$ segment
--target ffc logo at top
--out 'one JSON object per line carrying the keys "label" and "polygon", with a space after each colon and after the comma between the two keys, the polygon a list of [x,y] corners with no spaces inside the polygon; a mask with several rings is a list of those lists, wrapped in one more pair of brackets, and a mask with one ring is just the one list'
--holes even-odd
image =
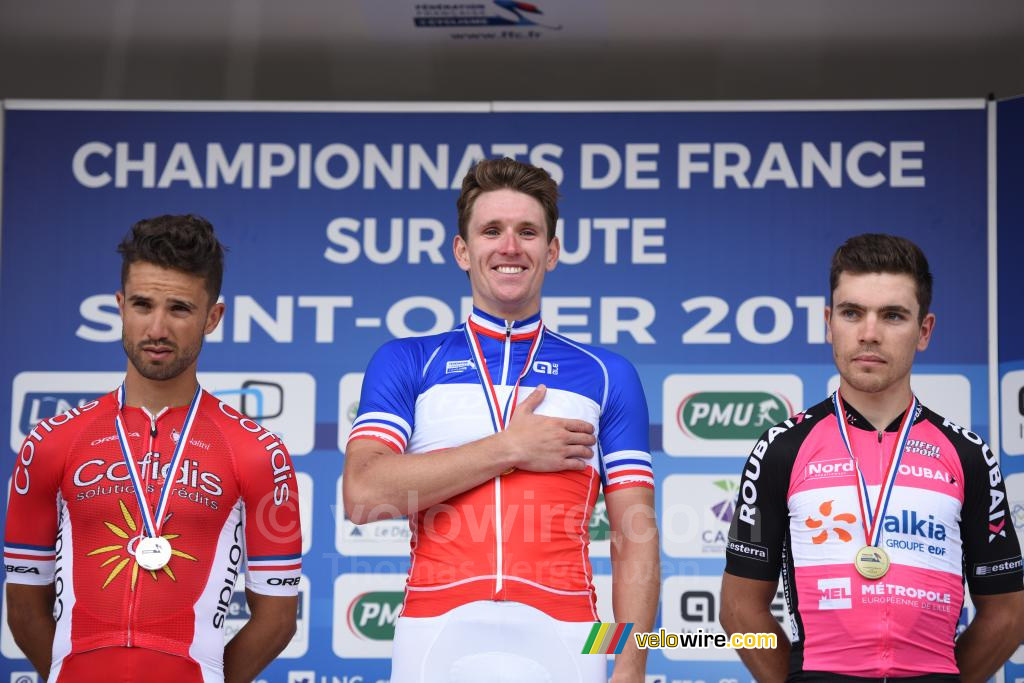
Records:
{"label": "ffc logo at top", "polygon": [[[284,438],[291,453],[296,456],[307,453],[313,449],[315,410],[315,382],[312,376],[304,373],[212,373],[199,373],[199,381],[206,390],[243,414]],[[16,452],[29,431],[41,420],[54,417],[111,391],[123,381],[123,372],[22,372],[15,377],[12,389],[11,446]]]}
{"label": "ffc logo at top", "polygon": [[803,406],[803,384],[797,375],[679,375],[669,375],[663,383],[663,401],[664,449],[667,454],[678,456],[742,456],[749,452],[751,445],[768,428],[788,418]]}

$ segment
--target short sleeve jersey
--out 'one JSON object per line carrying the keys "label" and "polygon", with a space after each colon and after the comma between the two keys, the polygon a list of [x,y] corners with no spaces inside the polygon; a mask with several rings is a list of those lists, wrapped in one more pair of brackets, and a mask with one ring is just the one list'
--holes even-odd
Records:
{"label": "short sleeve jersey", "polygon": [[[585,470],[542,473],[519,471],[501,476],[415,515],[410,521],[413,533],[412,556],[404,616],[435,616],[473,600],[511,600],[526,603],[560,620],[589,621],[597,619],[588,549],[589,521],[601,487],[607,495],[634,485],[653,488],[647,406],[638,375],[628,361],[613,353],[579,344],[542,328],[539,316],[510,324],[475,309],[468,323],[474,336],[467,335],[466,324],[441,335],[391,341],[376,352],[365,373],[358,415],[349,440],[377,439],[397,453],[423,453],[459,446],[494,434],[497,429],[470,344],[478,343],[500,406],[508,405],[521,374],[517,397],[520,402],[541,383],[548,391],[536,413],[585,420],[593,425],[598,442]],[[536,353],[524,369],[536,341]]]}
{"label": "short sleeve jersey", "polygon": [[[743,471],[739,496],[727,547],[726,572],[742,577],[772,581],[782,574],[794,636],[790,672],[823,671],[861,677],[898,677],[958,673],[953,651],[955,633],[962,606],[964,578],[973,594],[995,594],[1022,590],[1021,556],[997,459],[980,437],[920,405],[913,420],[882,524],[880,544],[892,562],[888,572],[878,580],[865,579],[854,569],[854,554],[867,543],[858,500],[856,470],[841,437],[831,398],[768,430],[756,444]],[[846,403],[848,434],[872,499],[876,500],[898,438],[901,416],[881,432]]]}
{"label": "short sleeve jersey", "polygon": [[[58,676],[62,660],[70,654],[108,646],[133,646],[162,651],[196,661],[206,681],[222,681],[224,627],[236,578],[245,570],[246,588],[264,595],[296,596],[301,566],[301,544],[297,490],[291,460],[281,439],[204,391],[177,470],[162,532],[172,546],[172,558],[161,570],[145,571],[133,557],[145,526],[115,429],[120,393],[115,392],[42,422],[26,437],[16,462],[9,499],[4,550],[7,582],[55,586],[57,627],[53,648],[53,674]],[[139,408],[122,409],[129,444],[151,509],[155,510],[185,419],[187,407],[171,408],[154,417]]]}

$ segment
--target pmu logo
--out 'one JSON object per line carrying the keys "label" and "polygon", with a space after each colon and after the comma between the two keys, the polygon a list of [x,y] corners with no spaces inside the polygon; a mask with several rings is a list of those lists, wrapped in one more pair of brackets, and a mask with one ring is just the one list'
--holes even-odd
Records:
{"label": "pmu logo", "polygon": [[98,392],[27,392],[24,396],[21,408],[19,426],[21,433],[28,434],[41,420],[50,418],[63,413],[73,408],[80,407],[102,395]]}
{"label": "pmu logo", "polygon": [[793,411],[789,401],[781,395],[762,391],[706,391],[690,394],[684,398],[677,409],[677,423],[684,433],[698,438],[715,440],[722,439],[756,439],[765,429],[786,419]]}
{"label": "pmu logo", "polygon": [[391,641],[394,637],[395,625],[402,608],[404,599],[404,593],[400,591],[372,591],[357,596],[350,604],[348,610],[348,622],[351,632],[364,639],[378,641]]}

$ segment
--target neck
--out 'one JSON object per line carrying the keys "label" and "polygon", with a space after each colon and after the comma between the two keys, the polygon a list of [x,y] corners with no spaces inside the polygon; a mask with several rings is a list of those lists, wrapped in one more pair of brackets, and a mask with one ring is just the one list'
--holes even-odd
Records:
{"label": "neck", "polygon": [[864,392],[853,388],[844,382],[841,382],[840,393],[844,402],[850,404],[878,431],[884,430],[899,416],[907,409],[911,402],[913,394],[908,381],[905,386],[882,392]]}
{"label": "neck", "polygon": [[474,307],[478,310],[483,312],[493,317],[509,322],[516,322],[525,320],[539,313],[540,308],[539,303],[532,305],[514,309],[510,308],[504,309],[484,305],[474,300]]}
{"label": "neck", "polygon": [[194,366],[176,376],[166,380],[151,380],[144,377],[129,362],[125,380],[125,405],[131,407],[142,407],[154,415],[166,408],[188,405],[194,396],[198,383]]}

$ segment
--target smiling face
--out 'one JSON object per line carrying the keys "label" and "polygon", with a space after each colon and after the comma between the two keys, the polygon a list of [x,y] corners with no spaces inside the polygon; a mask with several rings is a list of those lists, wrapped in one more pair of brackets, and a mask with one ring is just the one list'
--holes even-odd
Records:
{"label": "smiling face", "polygon": [[915,353],[927,349],[936,317],[930,313],[919,321],[919,308],[914,279],[905,274],[881,273],[853,274],[843,272],[832,295],[834,305],[826,310],[827,339],[832,344],[835,363],[841,377],[841,388],[845,397],[856,392],[875,395],[891,393],[910,395],[910,373]]}
{"label": "smiling face", "polygon": [[125,351],[130,361],[129,373],[134,372],[148,380],[170,380],[189,370],[194,374],[197,360],[204,336],[215,329],[223,313],[223,303],[210,306],[209,295],[202,277],[139,261],[130,265],[123,292],[118,292],[116,297],[123,324],[122,338]]}
{"label": "smiling face", "polygon": [[469,273],[474,305],[489,314],[508,320],[522,320],[539,311],[542,285],[546,273],[555,267],[560,252],[557,236],[548,243],[544,211],[540,203],[529,195],[509,189],[501,189],[482,193],[475,200],[468,223],[466,240],[457,235],[452,246],[458,266]]}

